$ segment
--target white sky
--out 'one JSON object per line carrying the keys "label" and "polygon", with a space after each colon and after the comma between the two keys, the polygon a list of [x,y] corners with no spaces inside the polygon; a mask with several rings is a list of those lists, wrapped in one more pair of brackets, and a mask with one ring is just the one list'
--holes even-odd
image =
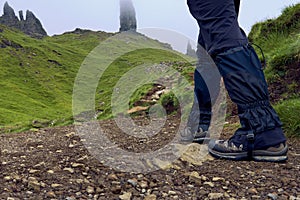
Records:
{"label": "white sky", "polygon": [[[19,10],[23,10],[25,16],[26,10],[31,10],[41,21],[44,27],[49,35],[58,34],[78,28],[82,28],[94,30],[101,30],[109,32],[117,32],[119,29],[119,0],[85,0],[87,1],[72,0],[7,0],[11,7],[13,7],[17,16]],[[137,15],[138,25],[139,28],[147,28],[152,27],[156,28],[172,30],[181,34],[195,41],[197,40],[198,30],[197,24],[190,14],[186,4],[186,0],[133,0]],[[300,3],[300,0],[242,0],[240,15],[240,25],[247,33],[251,30],[251,26],[257,22],[276,17],[280,14],[283,8],[290,5]],[[3,14],[2,8],[6,0],[0,0],[0,14]]]}

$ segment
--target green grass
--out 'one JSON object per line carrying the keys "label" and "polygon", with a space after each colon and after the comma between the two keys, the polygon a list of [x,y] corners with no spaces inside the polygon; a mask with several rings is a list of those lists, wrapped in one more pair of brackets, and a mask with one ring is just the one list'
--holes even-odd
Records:
{"label": "green grass", "polygon": [[262,47],[266,57],[267,61],[268,67],[265,72],[267,80],[271,82],[281,77],[285,74],[287,70],[287,66],[293,63],[300,61],[300,32],[299,34],[300,26],[300,4],[296,4],[296,5],[288,7],[283,10],[282,15],[275,19],[270,19],[264,22],[257,23],[253,26],[249,36],[250,41]]}
{"label": "green grass", "polygon": [[44,125],[62,125],[72,123],[72,97],[73,83],[78,70],[86,55],[98,44],[112,34],[96,32],[89,32],[81,34],[70,33],[52,37],[47,37],[42,40],[33,39],[16,30],[13,30],[3,26],[0,27],[3,31],[0,35],[0,44],[4,40],[9,41],[23,47],[18,49],[13,46],[9,46],[0,49],[0,83],[1,87],[0,96],[0,126],[1,132],[20,131],[28,129],[37,126],[32,122],[43,122]]}
{"label": "green grass", "polygon": [[[102,32],[96,32],[85,30],[79,30],[77,33],[71,32],[51,37],[47,37],[41,40],[34,39],[18,31],[0,25],[0,29],[4,30],[0,34],[0,45],[4,41],[9,41],[15,45],[0,49],[0,84],[1,88],[0,95],[0,132],[17,132],[43,126],[52,126],[69,124],[73,122],[72,103],[73,85],[79,69],[88,54],[97,46],[102,42],[114,34]],[[178,53],[167,50],[160,50],[148,48],[133,52],[128,53],[115,60],[105,72],[100,80],[96,95],[96,109],[104,111],[98,118],[103,119],[111,117],[110,99],[113,87],[121,76],[129,70],[141,64],[182,61],[181,57]],[[136,44],[141,44],[141,47],[148,46],[162,49],[162,44],[154,40],[148,39],[141,35],[135,35]],[[132,98],[131,102],[133,102],[146,92],[149,87],[142,87],[138,91]],[[113,42],[110,47],[117,47],[117,51],[127,51],[126,46],[119,46]]]}
{"label": "green grass", "polygon": [[283,123],[283,127],[287,136],[290,137],[295,137],[300,135],[300,122],[299,118],[300,114],[300,100],[298,97],[297,99],[293,99],[285,101],[282,102],[275,106],[275,108],[279,115]]}

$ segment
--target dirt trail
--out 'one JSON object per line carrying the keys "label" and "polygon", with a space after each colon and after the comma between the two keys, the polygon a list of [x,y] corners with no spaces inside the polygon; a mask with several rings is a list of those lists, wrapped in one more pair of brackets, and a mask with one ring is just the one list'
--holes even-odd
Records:
{"label": "dirt trail", "polygon": [[[43,129],[39,131],[0,136],[1,161],[0,188],[0,199],[64,199],[68,200],[77,199],[144,199],[148,200],[159,199],[296,199],[300,200],[300,140],[294,139],[289,140],[289,161],[280,164],[251,162],[245,161],[237,162],[222,160],[215,160],[208,156],[204,162],[198,162],[187,155],[177,160],[167,168],[144,174],[127,173],[114,170],[91,156],[89,152],[82,143],[82,139],[76,135],[74,126]],[[105,121],[105,127],[111,131],[111,137],[124,149],[143,150],[144,146],[151,143],[150,147],[156,149],[160,146],[164,145],[172,133],[165,132],[162,138],[156,138],[154,143],[150,141],[136,142],[126,137],[119,137],[118,131],[112,121]],[[169,122],[166,130],[172,130],[178,123],[175,118]],[[190,149],[197,149],[201,145],[192,145]]]}

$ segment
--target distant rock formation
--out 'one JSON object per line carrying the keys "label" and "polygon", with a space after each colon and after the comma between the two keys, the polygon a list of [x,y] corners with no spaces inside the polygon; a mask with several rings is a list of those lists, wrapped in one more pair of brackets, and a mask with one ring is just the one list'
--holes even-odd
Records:
{"label": "distant rock formation", "polygon": [[196,51],[193,49],[191,44],[189,40],[187,47],[186,55],[190,56],[191,57],[197,57]]}
{"label": "distant rock formation", "polygon": [[137,23],[135,9],[131,0],[120,0],[120,32],[127,31],[136,31],[137,27]]}
{"label": "distant rock formation", "polygon": [[4,13],[2,17],[0,17],[0,23],[6,25],[10,27],[18,28],[19,29],[20,27],[19,20],[16,16],[14,10],[9,6],[7,2],[6,2],[3,9],[3,13]]}
{"label": "distant rock formation", "polygon": [[24,11],[19,11],[19,15],[20,21],[18,18],[15,14],[15,13],[12,7],[11,8],[7,2],[5,2],[3,10],[3,14],[0,18],[0,24],[6,25],[6,26],[18,29],[30,36],[36,38],[43,38],[41,37],[47,36],[47,34],[38,18],[30,11],[28,9],[26,12],[26,19],[24,19],[23,12]]}

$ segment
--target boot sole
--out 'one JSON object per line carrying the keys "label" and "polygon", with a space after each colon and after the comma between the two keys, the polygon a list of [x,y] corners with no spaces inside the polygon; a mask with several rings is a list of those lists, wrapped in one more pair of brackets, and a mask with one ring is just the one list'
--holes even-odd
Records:
{"label": "boot sole", "polygon": [[255,150],[254,149],[252,158],[249,158],[247,152],[233,153],[222,153],[209,149],[209,153],[215,157],[217,158],[224,159],[240,161],[243,160],[252,160],[260,162],[283,162],[287,160],[288,159],[287,154],[288,148],[286,144],[285,146],[282,150],[274,152],[273,151],[261,150]]}
{"label": "boot sole", "polygon": [[280,151],[275,152],[263,150],[257,150],[253,152],[253,160],[257,161],[268,162],[282,162],[287,160],[288,159],[287,154],[288,150],[288,146],[286,144],[285,147]]}

